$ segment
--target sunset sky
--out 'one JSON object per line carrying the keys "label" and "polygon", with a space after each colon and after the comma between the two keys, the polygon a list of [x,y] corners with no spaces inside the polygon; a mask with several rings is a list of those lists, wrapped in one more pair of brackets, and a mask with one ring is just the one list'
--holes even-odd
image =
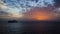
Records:
{"label": "sunset sky", "polygon": [[[31,19],[44,20],[51,20],[52,18],[52,20],[56,19],[60,19],[60,3],[59,5],[60,1],[58,0],[0,0],[0,18],[14,18],[12,19],[17,18],[22,18]],[[31,15],[30,16],[30,14],[31,14]]]}

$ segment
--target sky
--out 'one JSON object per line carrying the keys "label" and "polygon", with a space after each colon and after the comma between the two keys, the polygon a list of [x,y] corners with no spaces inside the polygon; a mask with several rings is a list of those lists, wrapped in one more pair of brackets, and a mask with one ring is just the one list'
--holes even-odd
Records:
{"label": "sky", "polygon": [[36,7],[43,8],[44,7],[49,8],[46,10],[52,10],[49,12],[55,13],[55,12],[59,13],[60,11],[60,3],[59,5],[60,1],[58,0],[0,0],[0,18],[3,18],[1,17],[5,18],[9,17],[9,18],[13,17],[14,18],[19,18],[25,15],[24,14],[24,13],[28,13],[28,12],[32,10],[30,9],[34,9]]}

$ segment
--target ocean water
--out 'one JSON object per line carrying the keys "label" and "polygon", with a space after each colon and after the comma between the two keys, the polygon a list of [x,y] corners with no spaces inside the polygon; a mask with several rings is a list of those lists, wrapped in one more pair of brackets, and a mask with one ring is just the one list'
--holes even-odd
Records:
{"label": "ocean water", "polygon": [[45,21],[47,22],[43,21],[45,22],[41,21],[43,22],[39,21],[19,21],[15,23],[8,23],[8,21],[1,21],[0,24],[0,33],[3,34],[50,34],[59,33],[60,31],[60,22],[58,20],[57,22],[53,21]]}

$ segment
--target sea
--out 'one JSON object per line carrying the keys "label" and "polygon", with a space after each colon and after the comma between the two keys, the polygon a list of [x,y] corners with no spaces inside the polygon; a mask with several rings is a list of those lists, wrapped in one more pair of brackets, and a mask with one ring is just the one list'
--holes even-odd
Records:
{"label": "sea", "polygon": [[11,23],[6,20],[0,20],[0,34],[55,34],[60,33],[60,21],[26,21],[22,20],[24,21],[11,22]]}

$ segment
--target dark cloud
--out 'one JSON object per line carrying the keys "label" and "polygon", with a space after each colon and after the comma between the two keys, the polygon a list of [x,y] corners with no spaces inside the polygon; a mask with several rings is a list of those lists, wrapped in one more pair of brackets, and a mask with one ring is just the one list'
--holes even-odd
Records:
{"label": "dark cloud", "polygon": [[34,1],[38,2],[38,0],[31,0],[29,1]]}
{"label": "dark cloud", "polygon": [[9,13],[2,11],[0,11],[0,15],[7,15]]}
{"label": "dark cloud", "polygon": [[8,15],[8,13],[2,9],[0,7],[0,15]]}
{"label": "dark cloud", "polygon": [[55,2],[55,7],[60,7],[60,0],[54,0]]}

